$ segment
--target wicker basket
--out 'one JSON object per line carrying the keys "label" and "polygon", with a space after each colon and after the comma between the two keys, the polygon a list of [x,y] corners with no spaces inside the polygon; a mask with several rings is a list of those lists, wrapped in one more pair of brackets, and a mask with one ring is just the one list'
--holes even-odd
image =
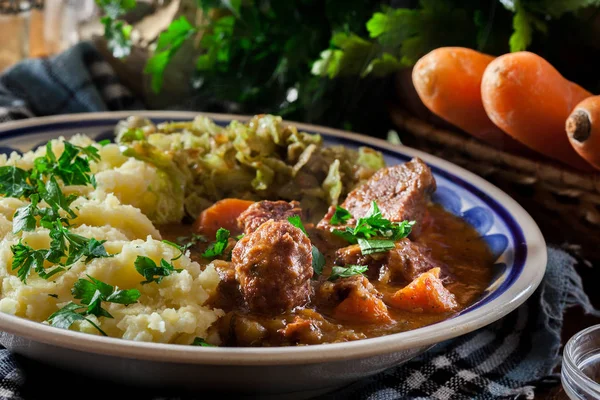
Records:
{"label": "wicker basket", "polygon": [[600,173],[581,173],[549,161],[534,161],[524,157],[504,152],[487,145],[461,132],[438,128],[430,123],[416,117],[399,107],[392,107],[390,114],[393,121],[400,129],[408,133],[411,137],[406,138],[410,145],[454,163],[474,172],[492,182],[504,190],[528,210],[537,221],[549,242],[560,245],[575,243],[585,248],[585,257],[600,261]]}

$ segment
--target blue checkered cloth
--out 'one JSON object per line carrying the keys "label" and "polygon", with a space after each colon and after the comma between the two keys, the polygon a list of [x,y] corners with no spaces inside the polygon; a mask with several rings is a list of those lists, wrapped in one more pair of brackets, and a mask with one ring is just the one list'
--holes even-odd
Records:
{"label": "blue checkered cloth", "polygon": [[[561,250],[549,248],[546,274],[540,286],[531,298],[514,312],[491,325],[469,334],[440,344],[421,356],[403,365],[358,382],[340,391],[323,396],[323,399],[389,400],[394,399],[498,399],[533,398],[536,389],[543,385],[555,385],[560,382],[556,371],[560,361],[561,333],[565,309],[574,306],[582,307],[586,313],[600,315],[592,306],[583,291],[581,279],[575,269],[576,259]],[[54,58],[41,60],[28,60],[5,72],[0,78],[0,122],[36,116],[82,112],[135,109],[143,107],[118,80],[110,67],[90,43],[83,43]],[[194,395],[124,387],[67,372],[58,371],[11,354],[5,349],[0,348],[0,400],[35,399],[47,398],[50,387],[60,390],[61,398],[90,398],[193,399]]]}

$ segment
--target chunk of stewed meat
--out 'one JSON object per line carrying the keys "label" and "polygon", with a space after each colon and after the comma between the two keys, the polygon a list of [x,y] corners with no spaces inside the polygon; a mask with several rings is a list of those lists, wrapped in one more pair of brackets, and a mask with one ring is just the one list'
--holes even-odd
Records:
{"label": "chunk of stewed meat", "polygon": [[214,307],[228,311],[241,306],[244,305],[244,300],[241,292],[239,283],[236,278],[235,268],[231,262],[220,260],[215,260],[211,263],[220,277],[220,281],[214,294],[211,299],[210,303]]}
{"label": "chunk of stewed meat", "polygon": [[286,221],[277,221],[269,220],[258,227],[255,231],[244,236],[235,246],[232,253],[232,260],[243,296],[250,310],[256,312],[264,314],[278,314],[305,305],[309,301],[311,290],[310,280],[313,274],[312,263],[311,242],[303,232]]}
{"label": "chunk of stewed meat", "polygon": [[269,220],[280,221],[296,215],[301,217],[302,213],[298,200],[289,202],[283,201],[266,201],[255,202],[237,217],[238,224],[245,234],[253,232],[262,224]]}
{"label": "chunk of stewed meat", "polygon": [[[413,230],[413,237],[418,235],[420,223],[425,213],[429,197],[436,190],[436,183],[431,171],[427,165],[417,157],[409,162],[381,169],[366,182],[350,192],[341,206],[349,211],[355,219],[367,216],[371,208],[372,201],[376,201],[381,211],[383,217],[395,222],[400,222],[404,220],[413,220],[417,222]],[[332,209],[320,223],[319,226],[330,229],[337,228],[328,224],[332,214]],[[351,225],[353,221],[346,222]]]}
{"label": "chunk of stewed meat", "polygon": [[283,336],[283,340],[290,344],[313,344],[337,342],[341,342],[360,339],[366,337],[363,333],[357,332],[352,329],[345,328],[343,325],[333,323],[327,320],[319,313],[312,309],[304,309],[299,311],[292,321],[287,323],[284,328],[278,330],[278,333]]}
{"label": "chunk of stewed meat", "polygon": [[381,299],[382,295],[374,287],[364,275],[356,275],[346,278],[340,278],[333,282],[326,281],[320,287],[317,294],[318,301],[333,308],[333,317],[339,320],[357,323],[387,323],[392,321],[385,304]]}
{"label": "chunk of stewed meat", "polygon": [[366,274],[370,279],[377,279],[384,283],[405,283],[410,282],[423,273],[437,267],[441,269],[441,273],[443,278],[447,277],[445,266],[433,259],[428,248],[406,238],[396,242],[394,248],[386,252],[363,255],[359,245],[352,245],[337,250],[335,262],[338,265],[366,265],[369,267]]}

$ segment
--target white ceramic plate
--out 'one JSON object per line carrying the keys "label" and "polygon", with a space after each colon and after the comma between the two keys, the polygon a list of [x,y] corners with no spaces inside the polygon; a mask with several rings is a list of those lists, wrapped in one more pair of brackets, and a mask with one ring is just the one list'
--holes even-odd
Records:
{"label": "white ceramic plate", "polygon": [[[407,361],[439,342],[462,335],[496,321],[523,303],[535,290],[544,275],[547,254],[544,239],[532,218],[510,197],[483,179],[453,164],[419,151],[361,135],[305,124],[295,124],[302,130],[322,134],[326,145],[341,144],[354,147],[366,145],[381,151],[389,165],[404,162],[415,156],[422,158],[433,170],[438,186],[433,200],[471,223],[487,241],[496,257],[495,276],[483,296],[474,304],[453,318],[419,329],[376,338],[344,343],[297,347],[269,348],[213,348],[137,342],[85,334],[56,328],[13,316],[0,313],[0,343],[17,353],[62,367],[80,370],[83,364],[87,373],[116,380],[147,385],[175,385],[186,388],[221,389],[225,388],[247,392],[294,392],[303,396],[336,387]],[[53,138],[81,133],[100,139],[112,138],[113,126],[121,119],[133,114],[145,116],[156,122],[190,120],[199,113],[166,112],[137,112],[95,113],[45,117],[0,124],[0,152],[27,151]],[[226,124],[233,119],[243,120],[248,117],[216,114],[205,114],[220,124]]]}

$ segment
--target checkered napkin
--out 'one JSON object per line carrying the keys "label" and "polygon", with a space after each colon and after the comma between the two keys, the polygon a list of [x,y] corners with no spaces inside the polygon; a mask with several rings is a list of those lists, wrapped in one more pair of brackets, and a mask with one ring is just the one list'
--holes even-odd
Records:
{"label": "checkered napkin", "polygon": [[[533,296],[517,310],[493,324],[472,333],[440,344],[421,356],[403,365],[358,382],[337,392],[326,395],[321,399],[389,400],[394,399],[498,399],[533,398],[535,389],[542,385],[557,384],[556,367],[560,360],[559,351],[564,310],[572,306],[581,306],[587,313],[598,314],[583,291],[581,279],[574,269],[577,260],[560,250],[549,248],[547,271],[542,283]],[[28,60],[7,71],[0,79],[0,122],[36,116],[66,113],[131,109],[140,108],[141,104],[134,99],[128,89],[119,83],[112,69],[89,43],[83,43],[54,58],[43,60]],[[27,360],[19,359],[0,347],[0,400],[48,398],[48,386],[64,379],[64,375],[53,376],[53,370]],[[61,398],[114,398],[115,394],[138,399],[191,399],[195,396],[118,387],[106,382],[94,381],[68,373],[70,390],[61,392]]]}
{"label": "checkered napkin", "polygon": [[143,108],[142,104],[134,98],[130,90],[119,82],[112,68],[102,57],[91,43],[83,42],[53,58],[27,60],[12,67],[0,76],[0,122],[31,117],[72,113],[137,109]]}

